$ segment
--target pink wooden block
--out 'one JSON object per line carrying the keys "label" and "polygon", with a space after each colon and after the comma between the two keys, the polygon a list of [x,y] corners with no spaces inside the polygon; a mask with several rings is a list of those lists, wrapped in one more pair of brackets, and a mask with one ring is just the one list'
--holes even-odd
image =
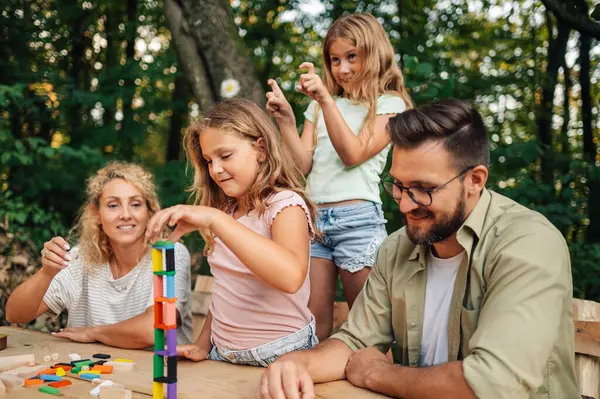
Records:
{"label": "pink wooden block", "polygon": [[176,323],[176,304],[174,303],[164,303],[163,306],[163,321],[165,325],[175,325]]}
{"label": "pink wooden block", "polygon": [[154,297],[162,297],[163,295],[163,280],[162,276],[156,275],[154,275]]}

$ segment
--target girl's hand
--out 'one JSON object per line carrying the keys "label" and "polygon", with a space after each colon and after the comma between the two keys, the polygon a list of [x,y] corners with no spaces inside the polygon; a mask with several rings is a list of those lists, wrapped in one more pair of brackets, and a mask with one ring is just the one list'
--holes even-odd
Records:
{"label": "girl's hand", "polygon": [[296,124],[295,117],[292,108],[275,80],[269,78],[268,83],[271,87],[273,91],[266,93],[267,101],[266,110],[270,115],[274,117],[279,124],[287,124],[292,125],[295,130]]}
{"label": "girl's hand", "polygon": [[176,349],[179,356],[189,359],[193,361],[201,361],[207,359],[208,355],[209,355],[209,351],[194,344],[190,344],[186,345],[177,345]]}
{"label": "girl's hand", "polygon": [[177,225],[175,229],[167,238],[168,241],[177,241],[183,236],[191,232],[198,230],[207,230],[211,229],[214,218],[218,210],[213,208],[203,206],[181,205],[177,205],[157,212],[152,218],[148,224],[145,235],[148,242],[155,242],[156,240],[167,225],[171,227]]}
{"label": "girl's hand", "polygon": [[71,248],[64,238],[57,236],[44,243],[43,249],[41,251],[41,255],[42,271],[53,276],[70,265],[71,256],[68,252]]}
{"label": "girl's hand", "polygon": [[326,87],[319,76],[315,72],[313,63],[305,62],[300,65],[299,69],[308,69],[308,73],[300,75],[300,84],[296,87],[298,91],[305,94],[316,101],[321,105],[334,101],[332,98]]}

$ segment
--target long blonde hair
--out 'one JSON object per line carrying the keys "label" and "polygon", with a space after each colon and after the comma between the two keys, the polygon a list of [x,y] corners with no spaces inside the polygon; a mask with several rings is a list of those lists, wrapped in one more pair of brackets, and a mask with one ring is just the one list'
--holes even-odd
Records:
{"label": "long blonde hair", "polygon": [[[294,191],[302,197],[308,207],[313,225],[315,220],[316,208],[304,190],[304,177],[284,144],[273,123],[260,107],[250,101],[242,99],[231,99],[219,103],[206,113],[202,120],[192,123],[186,131],[184,142],[187,157],[194,169],[194,181],[190,189],[195,197],[195,204],[217,208],[228,213],[233,212],[237,199],[227,196],[210,176],[207,164],[203,157],[200,142],[200,134],[207,129],[214,129],[224,134],[234,132],[253,143],[263,138],[267,156],[264,162],[259,163],[255,181],[248,190],[247,197],[251,209],[262,215],[268,206],[267,200],[270,195],[286,190]],[[206,231],[201,233],[206,243],[205,255],[211,254],[214,244],[213,234]]]}
{"label": "long blonde hair", "polygon": [[[404,86],[404,78],[396,60],[393,47],[384,29],[373,15],[366,13],[356,13],[343,16],[336,20],[330,27],[324,40],[322,53],[325,70],[324,82],[331,96],[346,96],[353,101],[365,103],[368,109],[368,113],[362,125],[361,130],[366,126],[370,131],[372,137],[374,133],[373,126],[376,117],[378,97],[383,94],[391,94],[400,97],[404,102],[407,109],[413,108],[412,102]],[[341,40],[347,41],[357,48],[359,58],[362,62],[363,67],[356,79],[360,83],[351,92],[345,93],[343,88],[333,78],[331,68],[330,49],[335,40]],[[316,124],[318,116],[315,120],[315,135],[316,133]]]}
{"label": "long blonde hair", "polygon": [[114,161],[108,164],[103,168],[99,170],[87,180],[86,200],[80,211],[80,215],[77,223],[70,233],[70,240],[78,240],[79,254],[85,266],[95,266],[107,263],[115,255],[107,236],[98,222],[97,216],[103,191],[107,183],[115,179],[122,179],[134,186],[141,192],[148,208],[149,218],[161,209],[151,174],[138,164]]}

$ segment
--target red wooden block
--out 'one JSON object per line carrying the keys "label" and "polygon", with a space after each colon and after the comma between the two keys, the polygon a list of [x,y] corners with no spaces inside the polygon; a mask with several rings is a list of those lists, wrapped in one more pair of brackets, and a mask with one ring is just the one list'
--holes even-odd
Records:
{"label": "red wooden block", "polygon": [[70,380],[64,379],[63,380],[50,383],[48,385],[55,388],[59,388],[71,385],[72,383]]}

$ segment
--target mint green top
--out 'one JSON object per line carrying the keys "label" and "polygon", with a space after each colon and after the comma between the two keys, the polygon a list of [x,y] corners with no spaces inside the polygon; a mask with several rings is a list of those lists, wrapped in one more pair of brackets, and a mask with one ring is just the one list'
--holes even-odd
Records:
{"label": "mint green top", "polygon": [[[326,203],[357,199],[381,203],[379,188],[380,176],[384,168],[391,145],[386,146],[384,150],[361,164],[353,167],[345,167],[331,142],[326,127],[322,111],[319,107],[317,126],[317,142],[313,157],[312,167],[307,180],[307,192],[311,199],[317,203]],[[341,97],[334,97],[335,103],[350,128],[356,136],[360,133],[363,123],[368,113],[368,107],[363,103],[354,103],[349,99]],[[400,97],[388,94],[379,96],[377,103],[377,115],[386,114],[396,114],[405,111],[406,105]],[[315,124],[315,113],[317,102],[312,100],[304,114],[307,120]]]}

